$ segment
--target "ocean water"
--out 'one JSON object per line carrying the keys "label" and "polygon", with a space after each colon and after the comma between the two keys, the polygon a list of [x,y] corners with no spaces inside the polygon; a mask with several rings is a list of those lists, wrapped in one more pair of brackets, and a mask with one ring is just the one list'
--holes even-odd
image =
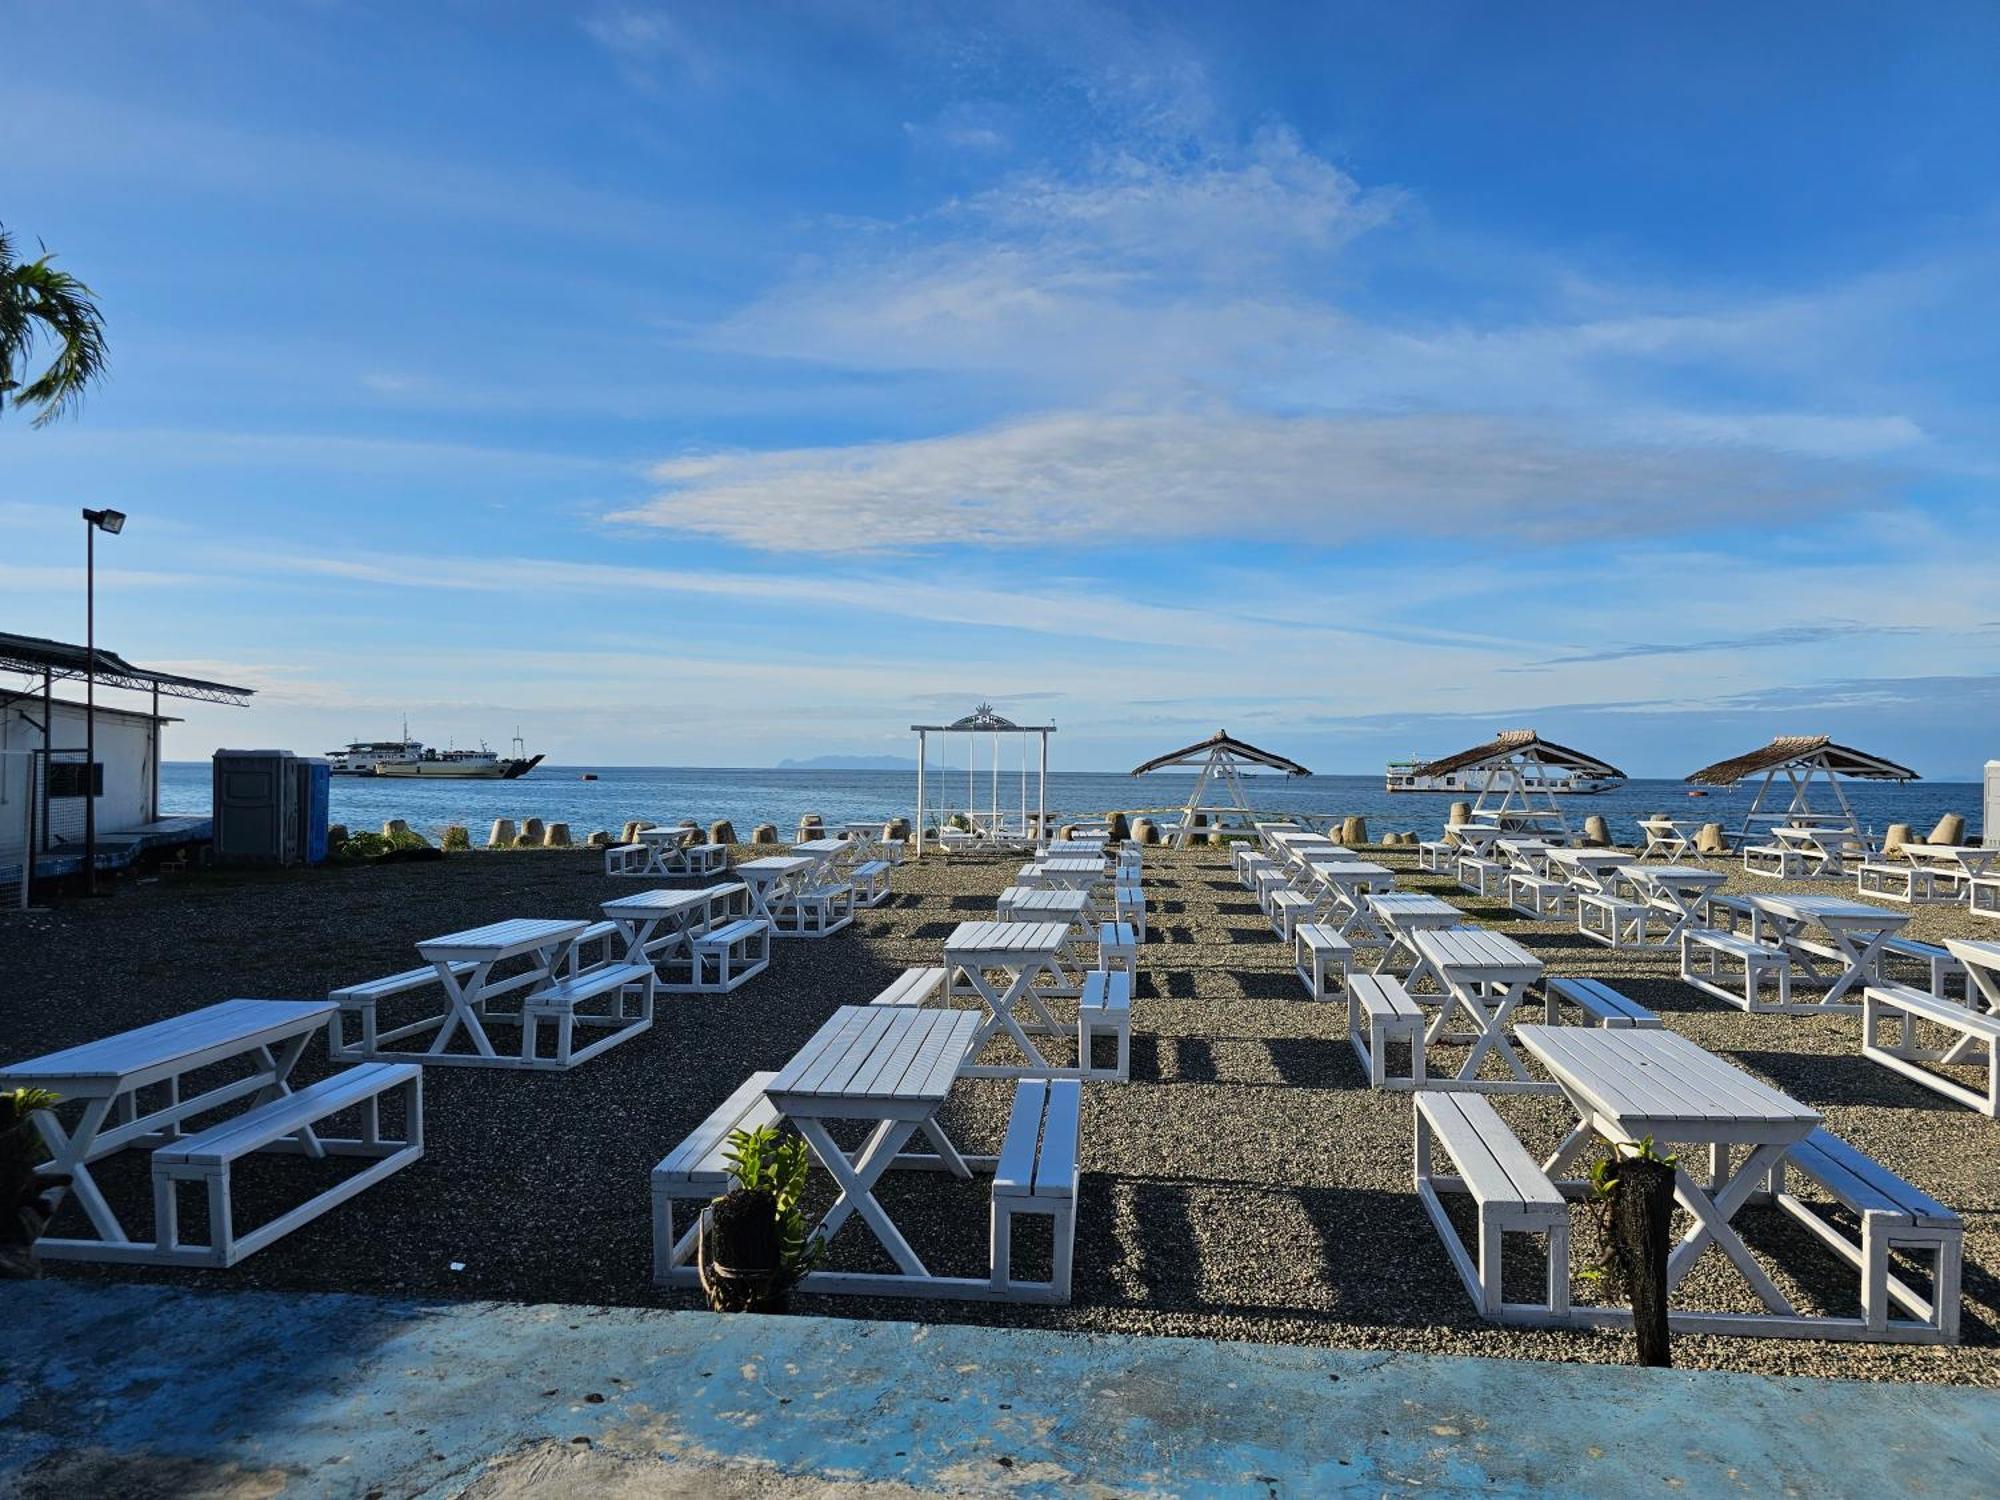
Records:
{"label": "ocean water", "polygon": [[[630,818],[659,822],[731,820],[742,838],[759,822],[773,822],[788,839],[802,813],[817,812],[831,825],[914,814],[915,770],[848,771],[543,765],[518,781],[427,781],[334,777],[331,798],[331,821],[365,829],[399,817],[429,836],[452,824],[464,824],[481,843],[492,819],[566,821],[577,839],[596,829],[615,831]],[[1299,813],[1364,815],[1372,832],[1412,830],[1431,837],[1442,828],[1452,796],[1387,793],[1380,775],[1257,778],[1247,783],[1252,805],[1280,816]],[[1636,820],[1655,811],[1732,824],[1748,806],[1754,790],[1750,785],[1693,799],[1682,781],[1634,780],[1611,792],[1563,799],[1574,822],[1590,812],[1604,814],[1620,839],[1636,838]],[[1193,787],[1192,776],[1050,772],[1050,810],[1068,816],[1179,807]],[[1981,791],[1975,783],[1917,782],[1901,785],[1850,784],[1848,793],[1864,828],[1879,832],[1892,822],[1910,823],[1921,836],[1946,812],[1962,812],[1976,835]],[[210,767],[205,761],[162,765],[161,794],[164,811],[207,815],[210,799]],[[1019,811],[1020,780],[1002,774],[1000,793],[1002,811]],[[962,771],[952,784],[953,806],[963,808],[967,790]],[[978,790],[982,808],[991,802],[991,781],[982,777]],[[934,808],[938,794],[934,779],[928,789]]]}

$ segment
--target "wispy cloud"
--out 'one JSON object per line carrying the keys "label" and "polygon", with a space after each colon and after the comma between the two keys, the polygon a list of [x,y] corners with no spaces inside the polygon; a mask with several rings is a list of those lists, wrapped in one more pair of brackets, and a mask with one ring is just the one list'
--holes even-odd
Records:
{"label": "wispy cloud", "polygon": [[1528,665],[1538,667],[1627,660],[1633,658],[1743,652],[1867,637],[1913,637],[1933,633],[1934,626],[1879,624],[1850,621],[1834,621],[1774,628],[1736,636],[1676,643],[1632,643],[1608,646],[1603,649],[1544,658]]}

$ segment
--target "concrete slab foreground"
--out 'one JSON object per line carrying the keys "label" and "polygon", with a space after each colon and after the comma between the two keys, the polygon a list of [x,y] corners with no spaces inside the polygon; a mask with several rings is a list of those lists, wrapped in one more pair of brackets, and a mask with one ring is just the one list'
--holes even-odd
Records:
{"label": "concrete slab foreground", "polygon": [[680,1495],[892,1496],[919,1493],[1357,1495],[1416,1489],[1440,1495],[1967,1495],[1992,1492],[2000,1475],[2000,1394],[1955,1388],[1879,1385],[893,1323],[482,1303],[434,1304],[346,1295],[215,1294],[148,1286],[47,1282],[0,1287],[0,1493],[19,1495],[399,1496]]}

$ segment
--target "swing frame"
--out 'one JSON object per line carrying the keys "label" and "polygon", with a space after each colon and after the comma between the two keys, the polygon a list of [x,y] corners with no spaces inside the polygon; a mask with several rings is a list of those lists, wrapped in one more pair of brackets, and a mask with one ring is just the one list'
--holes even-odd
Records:
{"label": "swing frame", "polygon": [[[989,703],[982,702],[973,712],[949,724],[911,725],[918,738],[916,817],[913,828],[918,861],[934,839],[941,853],[945,847],[941,836],[949,819],[962,813],[973,835],[991,849],[1046,846],[1049,827],[1047,796],[1049,736],[1057,730],[1055,724],[1019,725],[998,714]],[[1007,736],[1017,737],[1020,764],[1019,827],[1010,826],[1000,804],[1001,754]],[[966,794],[963,808],[954,806],[949,795],[952,770],[950,748],[961,737],[966,747]],[[928,745],[932,735],[940,736],[943,761],[935,781],[942,794],[935,809],[930,804]],[[980,807],[977,787],[981,744],[986,745],[989,793],[986,807]],[[1028,806],[1028,756],[1030,736],[1038,742],[1033,815]]]}

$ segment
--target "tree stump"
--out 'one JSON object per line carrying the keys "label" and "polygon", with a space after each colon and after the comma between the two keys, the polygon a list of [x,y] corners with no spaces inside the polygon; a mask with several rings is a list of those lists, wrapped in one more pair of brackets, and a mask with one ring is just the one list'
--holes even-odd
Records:
{"label": "tree stump", "polygon": [[1625,1156],[1617,1163],[1617,1180],[1610,1199],[1609,1225],[1610,1249],[1630,1301],[1641,1366],[1668,1367],[1671,1363],[1667,1278],[1675,1169],[1670,1163],[1644,1156]]}

